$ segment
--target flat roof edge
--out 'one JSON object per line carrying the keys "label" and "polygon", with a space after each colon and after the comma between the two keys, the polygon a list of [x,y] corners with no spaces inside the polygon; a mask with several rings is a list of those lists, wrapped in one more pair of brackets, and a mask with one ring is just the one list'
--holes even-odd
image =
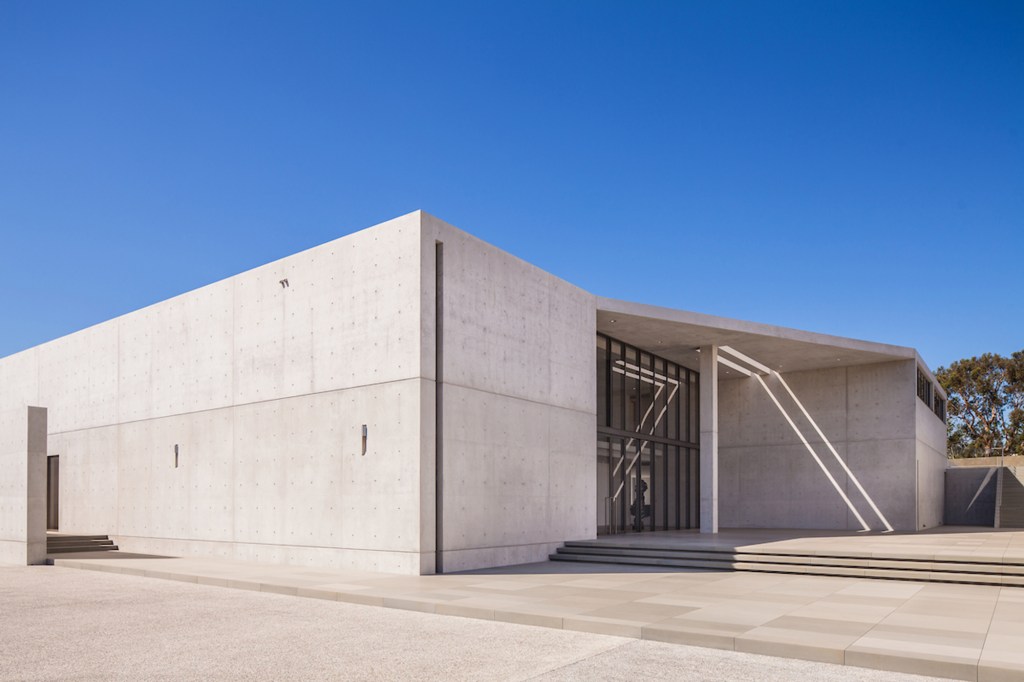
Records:
{"label": "flat roof edge", "polygon": [[877,353],[891,356],[895,359],[920,359],[915,348],[850,338],[767,324],[717,316],[701,313],[602,297],[597,297],[597,310],[606,312],[646,317],[706,327],[759,335],[769,337],[825,345],[852,350]]}

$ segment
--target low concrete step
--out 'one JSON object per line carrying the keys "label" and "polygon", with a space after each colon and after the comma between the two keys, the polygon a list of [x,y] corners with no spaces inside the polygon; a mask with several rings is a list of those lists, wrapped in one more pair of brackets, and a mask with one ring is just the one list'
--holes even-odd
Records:
{"label": "low concrete step", "polygon": [[81,536],[69,535],[48,535],[47,540],[47,553],[97,552],[115,551],[119,548],[105,535],[85,535]]}
{"label": "low concrete step", "polygon": [[988,560],[950,560],[908,555],[892,555],[881,556],[865,553],[828,551],[807,552],[787,550],[783,551],[747,550],[700,548],[674,547],[661,544],[646,543],[641,540],[628,543],[608,543],[592,540],[566,541],[563,546],[564,550],[591,549],[606,551],[654,551],[686,556],[700,556],[706,558],[717,558],[740,555],[755,560],[761,559],[770,561],[796,563],[805,562],[894,561],[950,565],[956,570],[958,566],[975,567],[994,566],[1001,570],[1024,571],[1024,559],[1013,559],[996,562]]}
{"label": "low concrete step", "polygon": [[549,556],[553,561],[571,561],[587,563],[598,563],[725,571],[734,571],[870,578],[927,582],[935,582],[1003,586],[1024,586],[1024,576],[992,574],[944,572],[938,573],[925,571],[804,565],[674,559],[609,555],[579,555],[562,553]]}
{"label": "low concrete step", "polygon": [[798,566],[803,565],[866,569],[914,570],[928,572],[1003,574],[1024,576],[1024,565],[1002,564],[982,562],[961,562],[926,560],[906,558],[852,557],[711,551],[642,548],[620,548],[605,546],[568,544],[556,550],[558,554],[594,555],[607,556],[625,556],[735,563],[781,564]]}
{"label": "low concrete step", "polygon": [[109,535],[83,535],[61,534],[47,534],[47,541],[49,542],[73,540],[104,540],[109,539]]}
{"label": "low concrete step", "polygon": [[877,578],[931,582],[1024,586],[1024,565],[981,561],[948,561],[907,557],[844,556],[657,547],[640,545],[626,546],[584,541],[571,541],[549,556],[552,561],[566,561],[657,566],[709,570],[742,571]]}

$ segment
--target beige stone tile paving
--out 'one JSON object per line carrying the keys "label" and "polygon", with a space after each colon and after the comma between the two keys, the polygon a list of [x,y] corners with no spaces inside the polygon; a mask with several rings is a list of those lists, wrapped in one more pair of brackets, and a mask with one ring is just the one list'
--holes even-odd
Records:
{"label": "beige stone tile paving", "polygon": [[[1024,680],[1024,588],[911,582],[790,574],[740,573],[548,563],[439,576],[411,576],[260,565],[216,559],[73,557],[56,557],[60,565],[291,594],[299,596],[678,643],[960,679],[981,680]],[[864,556],[893,551],[925,557],[973,554],[986,560],[1014,551],[1024,560],[1024,534],[995,531],[959,536],[951,532],[881,536],[823,534],[804,538],[751,533],[750,538],[777,551],[780,544],[804,551],[859,553]],[[742,537],[708,539],[708,547],[735,545]]]}

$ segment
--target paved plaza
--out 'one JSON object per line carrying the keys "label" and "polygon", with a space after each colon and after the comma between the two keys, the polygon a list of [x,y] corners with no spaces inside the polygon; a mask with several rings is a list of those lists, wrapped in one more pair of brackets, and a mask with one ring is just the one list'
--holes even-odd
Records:
{"label": "paved plaza", "polygon": [[[222,559],[158,557],[113,552],[89,554],[51,555],[58,567],[76,568],[254,591],[426,613],[646,640],[965,680],[1024,680],[1024,587],[938,583],[846,577],[692,570],[549,562],[447,575],[413,576],[253,564]],[[842,538],[818,537],[820,552],[835,551],[841,541],[867,554],[874,550],[882,554],[915,552],[921,562],[939,556],[965,561],[972,557],[1015,559],[1024,532],[939,533],[884,537]],[[775,538],[776,542],[807,550],[816,546],[810,535],[802,540]],[[295,599],[305,605],[313,599]]]}
{"label": "paved plaza", "polygon": [[[580,632],[373,607],[339,602],[55,567],[0,567],[0,680],[233,680],[250,679],[309,680],[325,679],[422,680],[706,680],[906,682],[929,679],[864,669]],[[250,568],[246,578],[257,578],[258,569]]]}

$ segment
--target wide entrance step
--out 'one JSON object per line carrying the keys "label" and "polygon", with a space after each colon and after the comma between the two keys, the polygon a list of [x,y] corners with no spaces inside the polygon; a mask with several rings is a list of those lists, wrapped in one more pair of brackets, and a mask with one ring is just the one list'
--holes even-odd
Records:
{"label": "wide entrance step", "polygon": [[671,568],[817,575],[985,585],[1024,586],[1024,561],[1009,563],[991,560],[971,561],[949,561],[903,556],[857,556],[852,551],[850,556],[813,554],[790,551],[781,552],[695,548],[669,548],[661,544],[644,545],[641,541],[631,542],[629,546],[591,541],[569,541],[549,557],[553,561],[564,561],[647,566]]}
{"label": "wide entrance step", "polygon": [[95,552],[114,551],[119,549],[107,535],[70,535],[49,533],[47,537],[47,553]]}

